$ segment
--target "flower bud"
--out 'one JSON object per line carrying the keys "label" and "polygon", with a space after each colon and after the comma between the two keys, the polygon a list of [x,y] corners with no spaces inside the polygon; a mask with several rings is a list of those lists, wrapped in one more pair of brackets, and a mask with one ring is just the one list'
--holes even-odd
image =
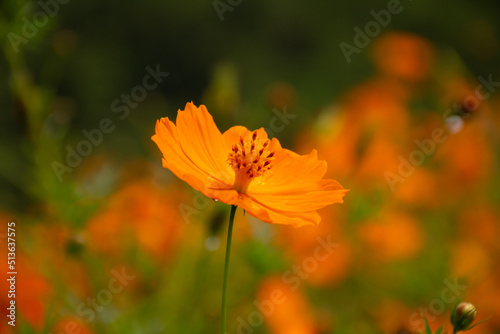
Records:
{"label": "flower bud", "polygon": [[473,304],[469,303],[462,302],[456,306],[454,313],[451,320],[452,324],[454,327],[455,331],[461,331],[470,329],[471,324],[473,323],[476,317],[477,312],[475,307]]}

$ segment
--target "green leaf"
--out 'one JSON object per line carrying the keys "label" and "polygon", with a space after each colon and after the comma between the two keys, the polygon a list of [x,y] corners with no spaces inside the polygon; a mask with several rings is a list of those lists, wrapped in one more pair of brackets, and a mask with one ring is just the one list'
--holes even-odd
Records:
{"label": "green leaf", "polygon": [[461,297],[460,297],[455,304],[452,310],[452,312],[450,316],[450,321],[453,326],[455,326],[455,322],[454,320],[456,313],[456,309],[458,305],[461,301]]}
{"label": "green leaf", "polygon": [[469,327],[467,330],[469,330],[477,326],[486,321],[490,319],[490,317],[488,318],[483,320]]}
{"label": "green leaf", "polygon": [[427,321],[424,315],[423,317],[425,325],[426,334],[433,334]]}

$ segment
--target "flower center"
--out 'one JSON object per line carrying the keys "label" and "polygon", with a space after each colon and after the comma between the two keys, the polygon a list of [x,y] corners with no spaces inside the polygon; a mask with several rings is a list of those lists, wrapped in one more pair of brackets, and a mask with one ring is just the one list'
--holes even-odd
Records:
{"label": "flower center", "polygon": [[272,168],[271,162],[275,153],[269,150],[270,141],[269,139],[263,140],[257,137],[257,131],[253,131],[251,139],[244,140],[241,136],[239,142],[233,146],[227,160],[235,172],[235,176],[234,189],[241,193],[246,193],[248,186],[253,179],[264,174],[268,170]]}

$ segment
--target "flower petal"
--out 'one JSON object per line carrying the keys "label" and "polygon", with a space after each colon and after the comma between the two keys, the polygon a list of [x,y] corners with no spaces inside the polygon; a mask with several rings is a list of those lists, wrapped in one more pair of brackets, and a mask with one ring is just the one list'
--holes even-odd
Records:
{"label": "flower petal", "polygon": [[286,192],[268,193],[256,193],[248,192],[248,196],[252,197],[256,201],[268,207],[271,207],[276,210],[286,211],[295,213],[300,212],[314,211],[334,203],[343,203],[343,197],[348,191],[341,186],[336,180],[319,180],[314,182],[304,183],[300,183],[296,185],[290,185]]}
{"label": "flower petal", "polygon": [[249,135],[250,131],[246,127],[242,126],[233,126],[227,130],[223,133],[223,137],[225,140],[226,144],[226,148],[229,152],[232,149],[233,145],[238,143],[240,140],[240,138],[244,138]]}
{"label": "flower petal", "polygon": [[253,194],[286,194],[298,189],[306,189],[310,186],[312,181],[320,180],[326,172],[326,163],[317,159],[317,152],[314,150],[308,155],[301,156],[287,149],[282,149],[276,151],[275,158],[272,164],[272,169],[261,178],[255,180],[249,187],[249,191]]}
{"label": "flower petal", "polygon": [[219,180],[226,184],[232,184],[234,181],[234,175],[227,162],[229,152],[226,147],[224,138],[214,122],[212,117],[208,112],[205,106],[201,105],[198,109],[193,103],[187,103],[184,110],[179,110],[176,122],[179,142],[185,154],[192,162],[196,166],[207,173],[214,178]]}
{"label": "flower petal", "polygon": [[348,191],[341,186],[336,180],[323,180],[322,178],[326,171],[326,162],[318,160],[316,151],[312,151],[309,155],[302,156],[286,149],[282,149],[276,153],[276,159],[273,163],[273,169],[269,171],[270,175],[265,175],[261,178],[256,180],[249,186],[247,194],[255,201],[266,207],[272,208],[277,211],[285,211],[291,213],[309,212],[314,211],[334,203],[343,203],[343,197]]}
{"label": "flower petal", "polygon": [[240,200],[238,206],[242,208],[251,215],[265,222],[275,224],[290,225],[296,227],[319,224],[321,218],[316,211],[300,212],[289,212],[277,210],[273,207],[267,206],[246,195],[240,195]]}
{"label": "flower petal", "polygon": [[230,189],[230,186],[210,176],[206,171],[202,170],[191,161],[185,154],[180,145],[176,126],[167,118],[163,118],[157,121],[155,129],[155,135],[151,138],[158,146],[163,155],[163,167],[170,169],[175,175],[189,184],[193,187],[207,196],[212,197],[210,188],[216,188],[221,189],[225,187]]}

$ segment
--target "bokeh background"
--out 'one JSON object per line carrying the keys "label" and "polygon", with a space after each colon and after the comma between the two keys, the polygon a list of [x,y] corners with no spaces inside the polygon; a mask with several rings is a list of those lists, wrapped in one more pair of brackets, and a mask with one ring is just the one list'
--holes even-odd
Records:
{"label": "bokeh background", "polygon": [[[3,48],[0,58],[0,240],[2,332],[35,333],[218,333],[225,239],[229,207],[203,197],[161,166],[161,154],[150,139],[158,117],[173,117],[189,101],[207,106],[222,131],[237,123],[253,129],[263,126],[286,147],[305,155],[316,148],[320,158],[328,161],[328,175],[351,190],[344,202],[322,210],[321,225],[297,229],[263,223],[238,210],[235,224],[228,296],[228,333],[316,334],[333,333],[415,333],[422,328],[422,312],[435,330],[442,325],[451,330],[448,320],[451,308],[459,298],[476,304],[479,319],[492,318],[469,333],[500,333],[499,202],[500,18],[498,1],[309,1],[213,0],[125,2],[121,1],[3,0],[0,6],[0,33]],[[17,306],[16,328],[7,325],[7,222],[16,222]]]}

